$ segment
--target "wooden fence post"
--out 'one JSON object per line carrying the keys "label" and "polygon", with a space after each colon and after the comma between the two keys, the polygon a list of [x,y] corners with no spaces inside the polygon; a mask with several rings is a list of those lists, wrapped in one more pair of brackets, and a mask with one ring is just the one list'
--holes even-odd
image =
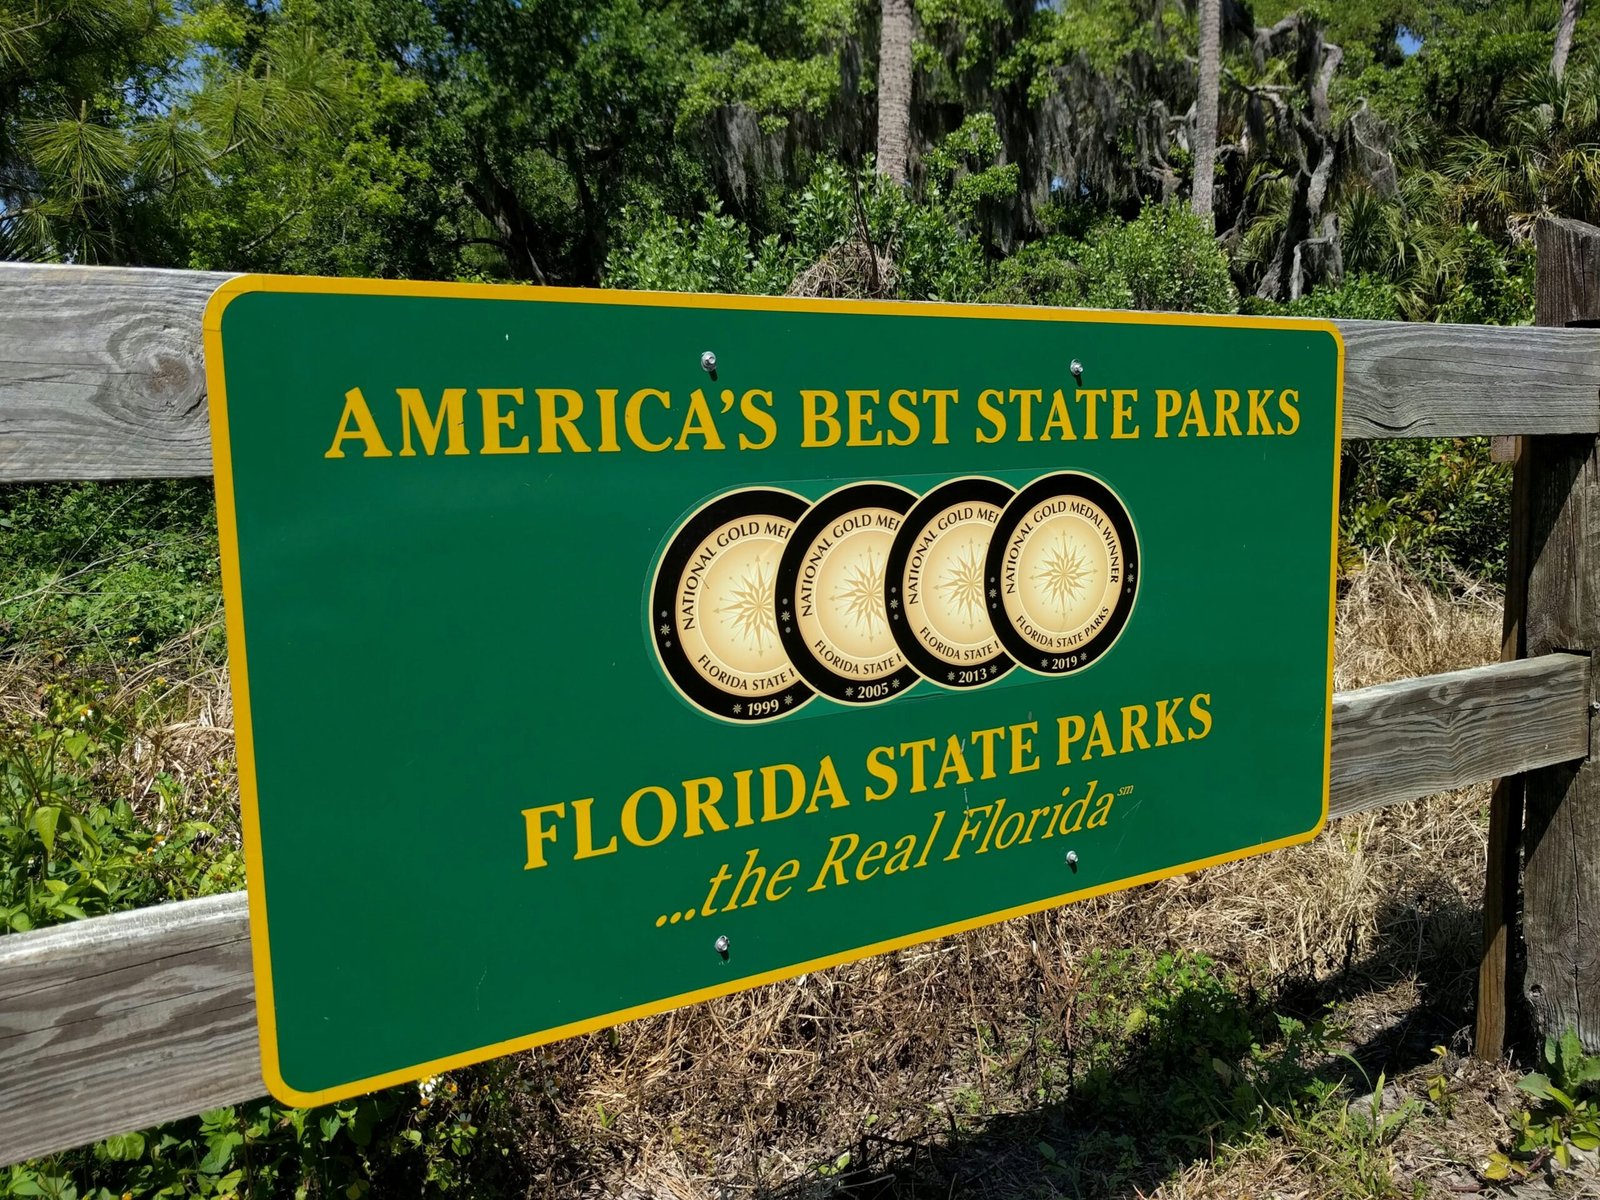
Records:
{"label": "wooden fence post", "polygon": [[[1539,1035],[1575,1029],[1590,1052],[1600,1052],[1600,761],[1594,761],[1592,737],[1590,758],[1533,771],[1525,779],[1523,926],[1526,953],[1522,991]],[[1525,624],[1526,653],[1537,656],[1558,649],[1592,654],[1600,643],[1600,442],[1591,434],[1525,438],[1524,462],[1528,478],[1528,573]],[[1558,326],[1600,318],[1600,229],[1565,219],[1542,218],[1537,225],[1537,323]],[[1591,691],[1591,732],[1596,695]]]}
{"label": "wooden fence post", "polygon": [[[1474,1055],[1494,1062],[1504,1054],[1511,1007],[1510,1000],[1511,948],[1516,929],[1515,912],[1519,890],[1525,777],[1517,774],[1495,780],[1490,803],[1483,916],[1484,938],[1478,978]],[[1527,459],[1527,438],[1510,437],[1510,459],[1514,463],[1505,595],[1501,660],[1510,661],[1525,657],[1524,616],[1527,594],[1529,495],[1529,467]]]}

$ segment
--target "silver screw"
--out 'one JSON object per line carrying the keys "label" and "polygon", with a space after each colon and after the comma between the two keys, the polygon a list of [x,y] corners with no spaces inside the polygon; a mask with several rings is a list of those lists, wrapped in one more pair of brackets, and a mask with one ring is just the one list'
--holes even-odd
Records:
{"label": "silver screw", "polygon": [[717,357],[714,352],[707,350],[702,353],[700,357],[700,364],[703,370],[709,373],[714,373],[717,366]]}
{"label": "silver screw", "polygon": [[1066,864],[1070,867],[1076,867],[1079,861],[1079,857],[1076,851],[1068,851],[1065,857]]}
{"label": "silver screw", "polygon": [[1081,379],[1083,372],[1083,366],[1079,360],[1073,359],[1070,364],[1070,373],[1075,377]]}
{"label": "silver screw", "polygon": [[720,935],[715,939],[714,948],[719,955],[725,956],[729,953],[730,941],[726,935]]}

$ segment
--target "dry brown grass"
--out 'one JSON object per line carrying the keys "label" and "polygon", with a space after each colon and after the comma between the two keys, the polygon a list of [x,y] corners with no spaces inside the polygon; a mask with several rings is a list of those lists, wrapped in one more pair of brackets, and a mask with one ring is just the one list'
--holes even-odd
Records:
{"label": "dry brown grass", "polygon": [[[463,1094],[510,1096],[513,1176],[528,1195],[720,1198],[1137,1195],[1188,1197],[1385,1194],[1353,1186],[1310,1133],[1195,1127],[1187,1153],[1141,1158],[1077,1102],[1086,1067],[1110,1064],[1112,1084],[1159,1097],[1163,1061],[1137,1034],[1138,996],[1094,996],[1107,954],[1139,947],[1138,970],[1157,952],[1209,955],[1230,975],[1240,1013],[1254,1020],[1271,1005],[1310,1018],[1330,1006],[1348,1048],[1373,1076],[1386,1064],[1415,1097],[1438,1041],[1460,1049],[1472,999],[1487,789],[1479,788],[1342,820],[1312,844],[1071,906],[618,1027],[473,1072]],[[1499,598],[1472,589],[1444,598],[1378,559],[1346,584],[1339,605],[1336,687],[1347,688],[1485,662],[1498,656]],[[158,692],[162,699],[124,756],[134,795],[147,804],[163,771],[216,810],[234,800],[227,677],[182,644],[151,664],[100,680],[107,703],[131,705]],[[1374,1170],[1402,1191],[1451,1195],[1503,1133],[1509,1073],[1451,1058],[1460,1098],[1454,1119],[1418,1122],[1376,1155]],[[0,696],[13,717],[37,707],[49,667],[0,666]]]}
{"label": "dry brown grass", "polygon": [[[218,826],[237,848],[239,807],[232,722],[232,695],[226,668],[213,661],[202,649],[213,630],[200,627],[132,664],[106,660],[89,669],[77,664],[68,668],[63,654],[22,653],[0,656],[0,729],[20,729],[46,717],[50,690],[67,682],[81,698],[98,706],[128,736],[112,772],[109,793],[127,797],[139,813],[164,834],[168,825],[183,820],[205,820]],[[157,781],[171,781],[167,791],[182,796],[181,808],[163,802]]]}
{"label": "dry brown grass", "polygon": [[888,299],[893,297],[898,270],[890,253],[874,244],[866,234],[863,220],[861,227],[830,247],[817,261],[798,275],[787,291],[787,295],[812,298],[849,299]]}
{"label": "dry brown grass", "polygon": [[[1041,1156],[1037,1141],[1093,1128],[1093,1113],[1071,1113],[1070,1071],[1098,1027],[1085,989],[1095,953],[1131,947],[1205,954],[1225,965],[1246,991],[1255,986],[1312,1011],[1329,1002],[1362,1061],[1416,1063],[1467,1023],[1476,957],[1486,794],[1485,787],[1346,819],[1311,844],[1045,913],[631,1024],[526,1056],[516,1067],[531,1193],[685,1197],[1141,1194],[1152,1185],[1173,1197],[1269,1194],[1328,1195],[1332,1177],[1303,1146],[1267,1139],[1213,1159],[1203,1151],[1165,1182],[1133,1168],[1125,1178],[1079,1179]],[[1340,602],[1336,679],[1341,689],[1483,663],[1498,656],[1499,598],[1476,590],[1447,598],[1420,587],[1380,559],[1349,581]],[[1494,1146],[1481,1129],[1470,1138],[1480,1157]],[[851,1164],[837,1175],[820,1173],[847,1151]],[[1413,1153],[1417,1178],[1442,1174]]]}
{"label": "dry brown grass", "polygon": [[1373,557],[1341,584],[1336,627],[1335,688],[1343,690],[1485,663],[1499,658],[1502,599],[1498,594],[1466,579],[1450,596],[1420,585],[1390,558]]}

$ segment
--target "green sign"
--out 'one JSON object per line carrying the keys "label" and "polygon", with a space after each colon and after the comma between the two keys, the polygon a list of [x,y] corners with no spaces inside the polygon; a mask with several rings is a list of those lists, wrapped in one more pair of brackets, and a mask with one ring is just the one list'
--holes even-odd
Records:
{"label": "green sign", "polygon": [[205,322],[264,1076],[284,1102],[314,1104],[1041,908],[1310,839],[1326,817],[1341,342],[1323,322],[249,277],[224,285]]}

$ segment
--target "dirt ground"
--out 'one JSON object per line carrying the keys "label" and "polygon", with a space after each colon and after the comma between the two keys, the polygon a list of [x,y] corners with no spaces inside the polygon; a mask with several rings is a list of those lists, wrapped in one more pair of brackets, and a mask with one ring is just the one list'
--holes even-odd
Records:
{"label": "dirt ground", "polygon": [[[1514,1087],[1526,1065],[1468,1058],[1478,944],[1488,786],[1481,787],[1336,821],[1313,843],[763,988],[525,1055],[484,1090],[510,1096],[517,1113],[517,1171],[531,1194],[792,1200],[828,1197],[1218,1197],[1451,1196],[1501,1193],[1600,1197],[1600,1170],[1581,1160],[1571,1172],[1533,1160],[1527,1178],[1499,1188],[1483,1176],[1491,1153],[1511,1147],[1512,1125],[1528,1098]],[[1499,597],[1469,589],[1449,598],[1413,585],[1380,560],[1353,578],[1340,601],[1336,683],[1341,689],[1483,663],[1499,656]]]}
{"label": "dirt ground", "polygon": [[[668,1013],[452,1075],[451,1106],[484,1131],[496,1195],[719,1200],[1131,1198],[1552,1196],[1600,1198],[1600,1170],[1589,1160],[1562,1171],[1547,1159],[1519,1158],[1517,1179],[1498,1185],[1484,1175],[1492,1154],[1513,1149],[1514,1127],[1529,1098],[1515,1087],[1533,1057],[1486,1064],[1468,1058],[1478,949],[1488,790],[1487,785],[1339,820],[1310,844],[1020,919]],[[1335,686],[1344,689],[1487,662],[1499,656],[1500,598],[1469,587],[1441,596],[1378,559],[1346,581],[1340,598]],[[130,748],[133,775],[153,782],[159,767],[222,813],[234,805],[226,675],[198,653],[118,681],[122,688],[188,689],[181,721]]]}

